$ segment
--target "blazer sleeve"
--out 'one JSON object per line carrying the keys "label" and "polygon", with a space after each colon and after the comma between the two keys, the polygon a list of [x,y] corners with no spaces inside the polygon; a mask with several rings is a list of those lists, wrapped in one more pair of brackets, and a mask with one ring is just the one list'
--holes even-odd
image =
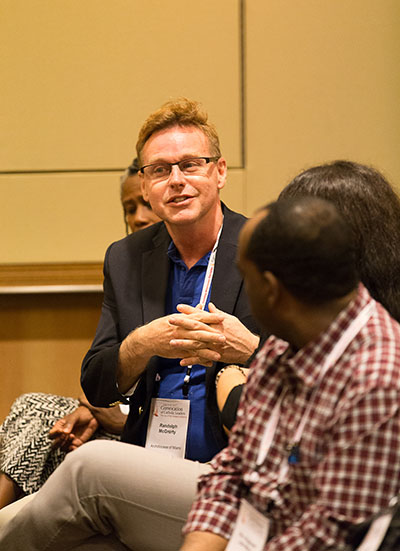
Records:
{"label": "blazer sleeve", "polygon": [[87,398],[92,405],[99,407],[107,407],[118,401],[125,401],[123,396],[119,393],[116,384],[116,370],[118,365],[119,349],[122,341],[119,329],[116,302],[109,272],[109,260],[112,244],[106,253],[103,270],[104,276],[104,296],[100,318],[93,343],[83,360],[81,372],[81,386]]}
{"label": "blazer sleeve", "polygon": [[127,402],[127,399],[118,392],[116,381],[120,345],[130,332],[139,326],[163,315],[165,311],[165,295],[168,278],[168,258],[166,254],[170,238],[163,224],[159,223],[144,229],[110,245],[106,253],[103,266],[104,280],[104,295],[100,319],[93,342],[82,363],[81,376],[81,385],[89,401],[95,406],[106,407],[118,401]]}

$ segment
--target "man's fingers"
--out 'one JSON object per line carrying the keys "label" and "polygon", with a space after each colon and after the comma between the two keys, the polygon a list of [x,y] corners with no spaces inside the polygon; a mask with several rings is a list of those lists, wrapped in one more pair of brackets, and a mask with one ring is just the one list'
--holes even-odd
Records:
{"label": "man's fingers", "polygon": [[205,348],[212,345],[220,346],[225,344],[226,338],[224,335],[216,333],[192,332],[188,335],[183,335],[182,338],[177,337],[173,339],[171,339],[169,343],[171,347],[176,348],[182,348],[190,350],[196,350]]}
{"label": "man's fingers", "polygon": [[187,355],[182,357],[180,361],[180,365],[184,367],[190,365],[200,364],[207,367],[211,367],[213,363],[219,361],[221,358],[221,354],[215,350],[207,349],[200,349],[197,354]]}
{"label": "man's fingers", "polygon": [[168,321],[172,326],[176,327],[180,327],[184,328],[188,330],[201,330],[213,332],[218,331],[213,327],[211,325],[215,326],[221,323],[221,320],[219,319],[219,315],[212,315],[207,313],[209,317],[208,318],[198,319],[194,317],[190,316],[174,316],[170,317]]}
{"label": "man's fingers", "polygon": [[201,321],[205,323],[219,323],[223,321],[224,317],[224,313],[217,310],[214,306],[214,312],[202,310],[199,308],[195,308],[191,306],[183,304],[179,304],[177,307],[178,312],[186,315],[184,316],[176,316],[183,318],[187,317]]}
{"label": "man's fingers", "polygon": [[190,365],[201,365],[205,367],[212,367],[213,363],[213,361],[209,360],[205,360],[204,358],[200,358],[195,356],[192,357],[183,359],[179,362],[182,367],[186,367]]}
{"label": "man's fingers", "polygon": [[225,314],[222,312],[224,311],[219,310],[211,301],[208,306],[209,308],[209,312],[215,314],[217,313],[221,315]]}
{"label": "man's fingers", "polygon": [[218,361],[221,359],[221,353],[217,350],[212,349],[208,348],[203,348],[196,350],[186,350],[188,351],[181,350],[181,358],[180,365],[190,365],[198,363],[203,364],[204,360],[210,363]]}
{"label": "man's fingers", "polygon": [[186,304],[178,304],[177,306],[177,310],[182,313],[189,314],[196,312],[201,311],[201,310],[197,304],[196,308]]}

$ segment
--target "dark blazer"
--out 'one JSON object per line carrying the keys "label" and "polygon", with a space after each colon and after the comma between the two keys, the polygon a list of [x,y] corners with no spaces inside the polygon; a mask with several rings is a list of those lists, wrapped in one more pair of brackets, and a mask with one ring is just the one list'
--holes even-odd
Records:
{"label": "dark blazer", "polygon": [[[81,384],[88,399],[94,406],[105,407],[119,400],[123,400],[116,387],[116,373],[120,344],[130,332],[139,326],[165,315],[165,302],[169,271],[169,261],[167,250],[171,240],[163,221],[112,244],[107,250],[104,263],[104,298],[101,316],[93,343],[82,363]],[[223,205],[224,223],[217,252],[210,300],[220,309],[235,316],[253,332],[258,333],[257,327],[251,315],[249,305],[244,290],[243,280],[236,266],[238,234],[246,218]],[[155,379],[157,372],[157,358],[155,355],[150,361],[130,401],[130,412],[122,437],[124,441],[144,446],[141,434],[146,433],[142,425],[147,422],[151,399],[154,393]],[[226,443],[226,437],[221,425],[216,400],[214,379],[223,364],[215,363],[206,372],[207,410],[214,435],[222,448]]]}

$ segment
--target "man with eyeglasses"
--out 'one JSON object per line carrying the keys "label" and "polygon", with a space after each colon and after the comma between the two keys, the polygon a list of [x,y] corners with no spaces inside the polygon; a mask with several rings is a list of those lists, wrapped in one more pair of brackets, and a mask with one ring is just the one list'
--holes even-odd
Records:
{"label": "man with eyeglasses", "polygon": [[[227,169],[225,160],[221,155],[216,131],[196,102],[183,99],[169,102],[149,117],[140,131],[137,146],[143,196],[163,222],[133,238],[120,241],[109,248],[105,260],[105,296],[102,316],[94,342],[82,364],[82,385],[91,403],[104,405],[123,400],[126,395],[130,395],[131,412],[124,432],[123,441],[163,450],[166,445],[180,448],[176,455],[203,462],[209,461],[226,443],[215,399],[215,375],[223,366],[219,362],[244,364],[257,346],[258,338],[252,331],[256,330],[242,286],[242,279],[235,267],[235,257],[238,232],[246,219],[221,205],[219,193],[225,184]],[[153,398],[182,400],[190,402],[189,411],[185,411],[186,435],[182,440],[154,441],[149,435],[149,413],[165,402],[155,404]],[[173,418],[166,418],[165,425],[175,425]]]}
{"label": "man with eyeglasses", "polygon": [[[235,265],[239,232],[246,219],[233,212],[220,202],[219,193],[226,181],[227,165],[221,154],[217,132],[197,103],[183,98],[166,104],[148,118],[140,131],[137,146],[143,197],[162,221],[111,245],[106,254],[104,265],[104,300],[101,317],[93,344],[83,361],[81,384],[92,405],[103,406],[129,401],[130,411],[121,442],[109,447],[108,442],[89,443],[73,453],[37,495],[14,520],[2,542],[11,542],[14,550],[27,548],[25,534],[29,534],[29,549],[54,549],[87,549],[86,543],[100,539],[103,549],[175,549],[179,543],[181,530],[196,490],[197,476],[209,470],[207,463],[227,442],[217,403],[223,405],[232,388],[245,381],[246,375],[242,367],[258,345],[257,327],[252,317],[241,276]],[[158,532],[150,530],[156,523]]]}

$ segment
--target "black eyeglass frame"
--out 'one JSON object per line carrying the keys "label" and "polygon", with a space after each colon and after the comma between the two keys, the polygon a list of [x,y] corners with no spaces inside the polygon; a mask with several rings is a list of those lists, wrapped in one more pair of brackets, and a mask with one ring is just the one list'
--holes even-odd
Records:
{"label": "black eyeglass frame", "polygon": [[183,159],[179,161],[171,163],[163,161],[161,161],[157,163],[153,163],[140,167],[139,170],[143,175],[144,173],[144,169],[145,169],[152,166],[163,165],[168,165],[170,168],[170,174],[172,171],[172,166],[181,164],[189,161],[201,159],[205,160],[207,165],[208,163],[217,161],[222,157],[220,156],[214,156],[210,157],[204,156],[200,156],[198,157],[194,157]]}

